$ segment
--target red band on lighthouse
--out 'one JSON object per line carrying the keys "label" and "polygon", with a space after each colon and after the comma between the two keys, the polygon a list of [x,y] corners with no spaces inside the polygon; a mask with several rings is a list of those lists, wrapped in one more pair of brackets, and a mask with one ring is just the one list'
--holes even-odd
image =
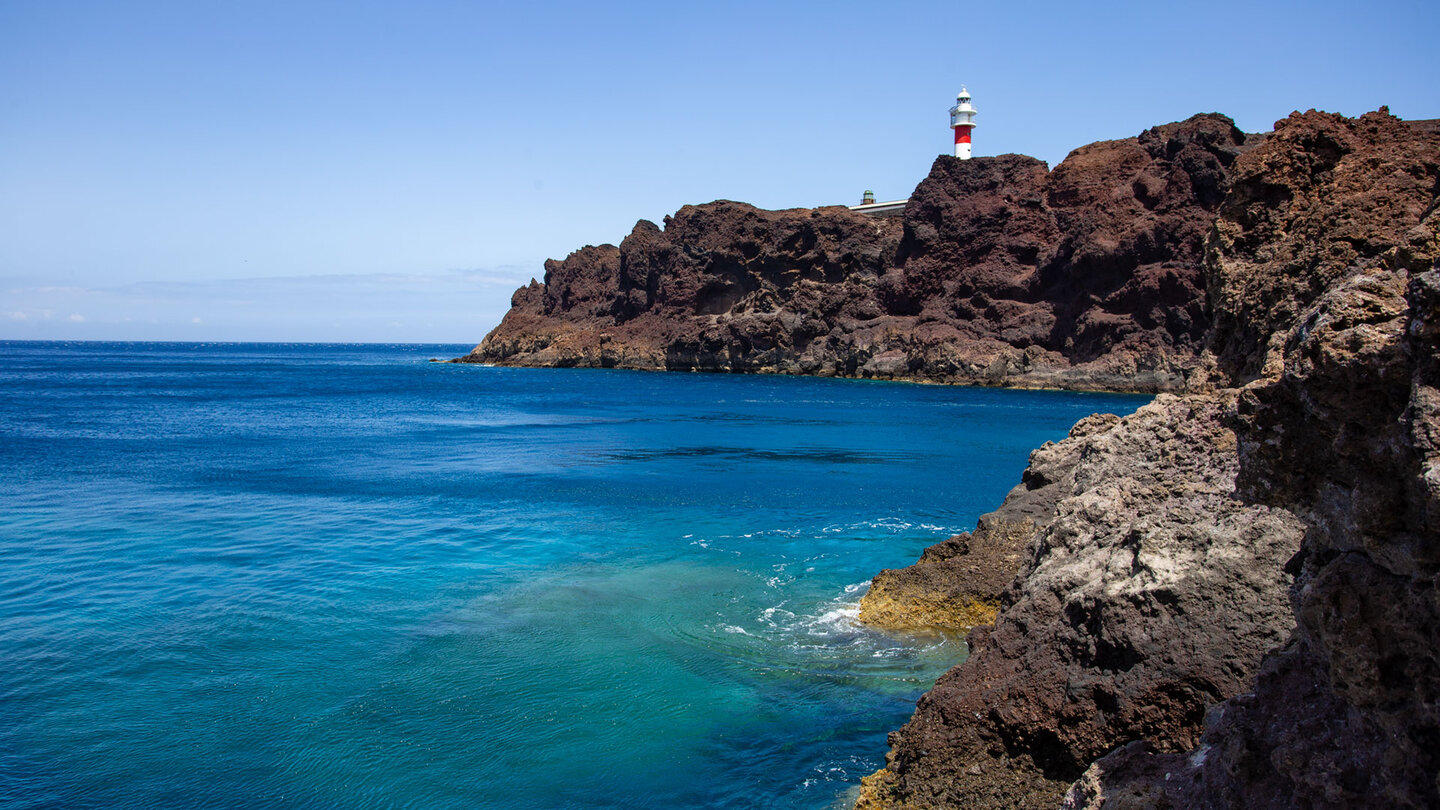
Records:
{"label": "red band on lighthouse", "polygon": [[962,86],[961,91],[956,97],[956,105],[950,109],[950,125],[954,132],[954,151],[955,157],[964,160],[970,159],[972,154],[971,131],[975,125],[974,118],[976,112],[971,103],[971,97],[967,90]]}

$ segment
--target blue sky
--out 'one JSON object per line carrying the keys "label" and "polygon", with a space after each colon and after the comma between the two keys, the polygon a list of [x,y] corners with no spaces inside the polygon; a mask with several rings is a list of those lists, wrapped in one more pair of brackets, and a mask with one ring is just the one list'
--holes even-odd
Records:
{"label": "blue sky", "polygon": [[867,187],[883,199],[904,198],[951,142],[946,111],[963,82],[976,98],[975,154],[1019,152],[1057,164],[1070,149],[1203,112],[1226,112],[1246,131],[1266,130],[1292,110],[1317,108],[1355,116],[1384,104],[1404,118],[1440,118],[1439,4],[1434,2],[1184,3],[915,2],[669,3],[86,2],[0,0],[0,339],[308,340],[476,343],[500,319],[514,288],[581,245],[620,241],[640,217],[656,221],[685,204],[732,198],[772,208],[856,202]]}

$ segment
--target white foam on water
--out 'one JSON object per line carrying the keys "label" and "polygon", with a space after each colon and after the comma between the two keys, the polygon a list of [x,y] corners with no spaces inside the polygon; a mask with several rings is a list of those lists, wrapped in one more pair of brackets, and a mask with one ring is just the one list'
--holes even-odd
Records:
{"label": "white foam on water", "polygon": [[794,614],[792,612],[783,610],[784,606],[788,603],[788,599],[775,606],[763,610],[760,615],[759,621],[769,623],[773,623],[773,618],[777,612],[782,612],[793,618]]}
{"label": "white foam on water", "polygon": [[908,532],[951,535],[968,529],[964,527],[948,526],[925,522],[917,523],[893,517],[884,517],[843,523],[830,523],[817,528],[795,527],[762,528],[736,534],[718,536],[717,539],[760,539],[772,537],[780,537],[791,539],[810,537],[816,538],[828,535],[867,535],[882,533],[891,536]]}
{"label": "white foam on water", "polygon": [[858,622],[859,610],[859,602],[851,604],[844,604],[830,609],[808,622],[811,635],[831,634],[836,632],[851,631],[861,629]]}

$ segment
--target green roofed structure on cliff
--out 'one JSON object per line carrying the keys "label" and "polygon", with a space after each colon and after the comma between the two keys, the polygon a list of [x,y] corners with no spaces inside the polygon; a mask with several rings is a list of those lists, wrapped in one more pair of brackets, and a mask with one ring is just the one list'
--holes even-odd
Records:
{"label": "green roofed structure on cliff", "polygon": [[[972,146],[971,133],[976,125],[974,119],[976,111],[971,104],[971,96],[963,86],[957,97],[957,104],[950,109],[950,125],[954,134],[954,157],[963,160],[970,160]],[[860,205],[850,206],[850,210],[874,216],[893,216],[902,215],[909,200],[905,199],[877,203],[872,191],[866,190]]]}

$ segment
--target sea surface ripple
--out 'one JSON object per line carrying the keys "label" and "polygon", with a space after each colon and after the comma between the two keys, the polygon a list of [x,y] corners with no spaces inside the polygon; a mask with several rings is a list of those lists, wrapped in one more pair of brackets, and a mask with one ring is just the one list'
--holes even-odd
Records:
{"label": "sea surface ripple", "polygon": [[1142,397],[992,390],[794,378],[475,367],[426,363],[465,352],[466,346],[0,342],[0,807],[495,808],[832,808],[883,761],[886,733],[906,721],[918,696],[966,653],[958,637],[884,634],[856,624],[857,601],[875,571],[911,563],[925,546],[972,525],[1018,481],[1029,451],[1093,411],[1132,412]]}

